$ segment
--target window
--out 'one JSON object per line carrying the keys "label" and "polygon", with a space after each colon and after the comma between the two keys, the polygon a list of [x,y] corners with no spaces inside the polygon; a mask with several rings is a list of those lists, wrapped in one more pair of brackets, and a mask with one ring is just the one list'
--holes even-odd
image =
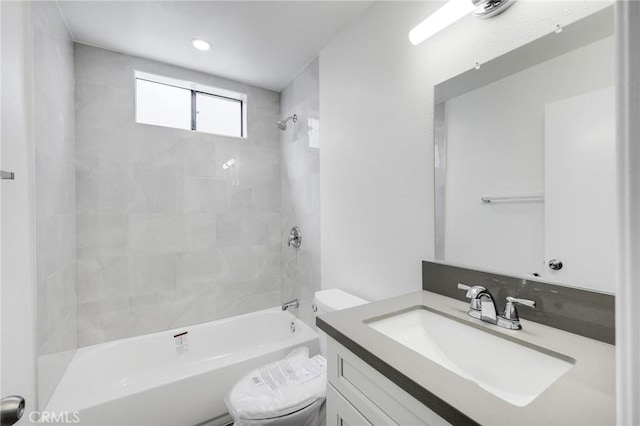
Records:
{"label": "window", "polygon": [[236,137],[246,137],[246,95],[219,89],[207,87],[188,82],[183,82],[163,77],[136,72],[136,122],[141,123]]}
{"label": "window", "polygon": [[140,79],[136,79],[136,114],[137,122],[154,125],[183,129],[192,129],[191,108],[191,92],[185,89]]}
{"label": "window", "polygon": [[199,92],[196,92],[195,97],[196,117],[195,130],[203,132],[232,136],[242,136],[243,132],[242,125],[242,109],[243,103],[236,99],[227,98]]}

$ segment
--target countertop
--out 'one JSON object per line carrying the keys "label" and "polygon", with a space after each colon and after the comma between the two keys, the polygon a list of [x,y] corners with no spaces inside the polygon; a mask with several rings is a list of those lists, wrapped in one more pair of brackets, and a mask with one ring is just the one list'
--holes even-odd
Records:
{"label": "countertop", "polygon": [[[522,330],[508,330],[467,316],[468,303],[426,291],[420,291],[319,316],[316,320],[318,327],[403,389],[453,424],[516,425],[615,425],[615,346],[521,318]],[[486,391],[470,380],[463,378],[368,326],[365,321],[422,305],[457,318],[490,333],[520,340],[525,344],[539,346],[577,360],[574,366],[524,408],[513,405]],[[469,346],[469,356],[473,356],[473,348]]]}

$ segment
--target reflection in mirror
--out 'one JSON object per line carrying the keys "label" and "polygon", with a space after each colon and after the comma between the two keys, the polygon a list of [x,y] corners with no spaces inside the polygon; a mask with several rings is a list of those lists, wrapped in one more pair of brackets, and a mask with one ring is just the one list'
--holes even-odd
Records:
{"label": "reflection in mirror", "polygon": [[608,7],[596,13],[440,84],[435,87],[435,177],[436,259],[521,276],[535,276],[547,281],[613,293],[615,268],[617,207],[615,173],[613,7]]}

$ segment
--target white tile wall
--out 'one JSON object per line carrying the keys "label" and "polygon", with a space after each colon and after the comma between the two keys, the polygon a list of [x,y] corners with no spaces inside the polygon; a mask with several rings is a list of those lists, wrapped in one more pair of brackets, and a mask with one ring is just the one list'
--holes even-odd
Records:
{"label": "white tile wall", "polygon": [[[280,304],[280,136],[275,123],[279,116],[280,95],[274,92],[172,66],[83,45],[76,45],[76,98],[78,254],[78,339],[81,346],[212,320]],[[185,80],[248,94],[248,139],[239,139],[134,123],[134,70]],[[233,157],[237,161],[234,167],[223,171],[222,165]]]}
{"label": "white tile wall", "polygon": [[34,130],[36,161],[35,167],[36,185],[36,213],[37,325],[39,406],[44,407],[77,348],[76,273],[76,196],[74,122],[74,47],[61,15],[54,2],[32,2],[34,90]]}

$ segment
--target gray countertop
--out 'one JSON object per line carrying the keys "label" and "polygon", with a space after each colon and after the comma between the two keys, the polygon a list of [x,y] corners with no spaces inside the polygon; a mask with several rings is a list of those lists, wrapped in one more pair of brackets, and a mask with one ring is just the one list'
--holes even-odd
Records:
{"label": "gray countertop", "polygon": [[[417,399],[453,424],[476,423],[490,425],[615,425],[615,346],[526,320],[521,320],[523,330],[516,331],[508,330],[471,318],[466,314],[468,307],[467,303],[426,291],[421,291],[319,316],[317,320],[318,327]],[[368,326],[365,321],[419,306],[424,306],[444,313],[490,333],[548,349],[576,360],[575,365],[534,400],[524,407],[515,406],[486,391],[470,380],[463,378]],[[469,356],[473,356],[473,348],[469,346]]]}

